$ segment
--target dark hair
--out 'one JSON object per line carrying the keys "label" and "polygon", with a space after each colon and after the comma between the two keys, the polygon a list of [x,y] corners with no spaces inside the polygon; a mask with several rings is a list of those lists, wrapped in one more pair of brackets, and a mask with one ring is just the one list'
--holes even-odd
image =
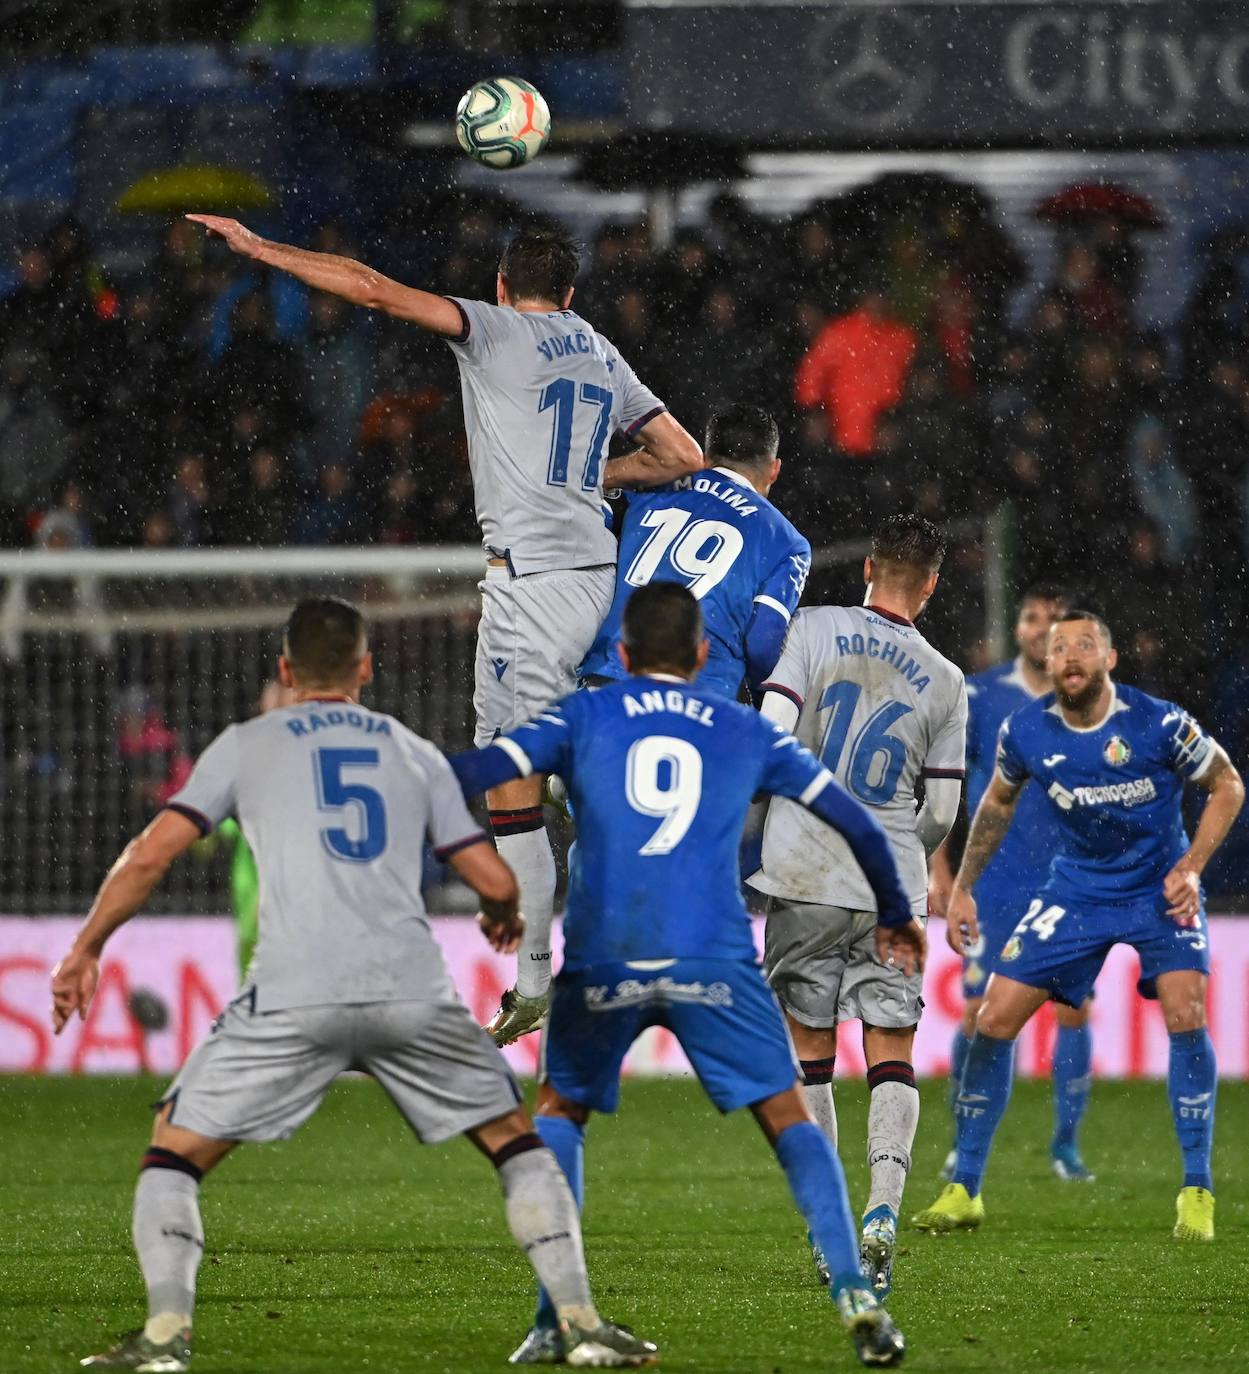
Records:
{"label": "dark hair", "polygon": [[580,263],[580,254],[575,240],[562,229],[551,227],[522,229],[511,238],[500,259],[499,270],[507,285],[510,296],[515,300],[531,299],[551,302],[561,306],[573,287]]}
{"label": "dark hair", "polygon": [[939,569],[946,553],[946,540],[939,528],[925,517],[910,513],[890,516],[875,529],[871,542],[871,557],[873,562],[893,564],[927,576]]}
{"label": "dark hair", "polygon": [[1038,582],[1027,587],[1019,598],[1019,608],[1034,602],[1051,602],[1065,609],[1071,605],[1073,598],[1069,591],[1056,583]]}
{"label": "dark hair", "polygon": [[1112,633],[1106,621],[1097,613],[1081,608],[1073,608],[1065,611],[1056,620],[1055,624],[1076,621],[1088,621],[1096,625],[1109,647],[1113,647],[1114,642]]}
{"label": "dark hair", "polygon": [[696,665],[699,646],[703,639],[703,621],[699,603],[686,587],[674,582],[653,582],[633,592],[624,609],[621,638],[629,653],[631,671],[636,672],[662,667],[683,671],[693,670]]}
{"label": "dark hair", "polygon": [[709,466],[716,462],[754,467],[768,465],[776,456],[779,446],[779,430],[774,420],[766,411],[756,406],[736,403],[718,407],[707,425],[704,444]]}
{"label": "dark hair", "polygon": [[347,601],[332,597],[311,597],[300,601],[291,613],[284,630],[283,651],[293,674],[303,686],[338,685],[347,679],[367,648],[366,627],[361,611]]}

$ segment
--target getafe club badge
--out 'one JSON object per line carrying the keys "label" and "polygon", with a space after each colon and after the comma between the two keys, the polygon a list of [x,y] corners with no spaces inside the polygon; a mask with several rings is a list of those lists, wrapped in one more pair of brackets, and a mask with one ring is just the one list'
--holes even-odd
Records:
{"label": "getafe club badge", "polygon": [[1114,734],[1106,744],[1103,751],[1103,755],[1107,763],[1113,766],[1123,766],[1128,762],[1131,756],[1131,750],[1125,739]]}

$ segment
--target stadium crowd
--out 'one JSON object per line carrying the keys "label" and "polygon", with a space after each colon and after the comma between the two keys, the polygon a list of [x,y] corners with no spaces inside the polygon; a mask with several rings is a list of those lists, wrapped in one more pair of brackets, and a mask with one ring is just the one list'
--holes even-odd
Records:
{"label": "stadium crowd", "polygon": [[[718,400],[749,397],[781,418],[786,466],[777,500],[818,545],[861,532],[885,508],[908,505],[941,520],[981,515],[1008,501],[1014,513],[1017,580],[1093,581],[1123,627],[1133,680],[1162,692],[1185,680],[1201,645],[1186,630],[1188,568],[1237,592],[1249,543],[1249,367],[1233,257],[1215,253],[1173,340],[1136,327],[1137,256],[1132,235],[1112,217],[1089,217],[1060,230],[1059,267],[1022,320],[1011,309],[1026,268],[980,192],[938,177],[885,177],[788,220],[760,220],[727,194],[713,202],[705,226],[680,231],[669,251],[655,251],[645,223],[604,223],[592,243],[576,303],[696,434]],[[70,217],[21,252],[15,289],[0,303],[0,543],[11,546],[423,543],[472,541],[475,530],[453,359],[437,341],[251,269],[182,220],[171,223],[153,261],[132,280],[109,280],[81,226]],[[456,294],[485,295],[515,207],[476,195],[459,203],[454,236],[419,241],[417,266],[407,234],[360,252],[384,270]],[[353,255],[359,251],[338,225],[323,225],[309,246]],[[952,571],[976,586],[978,546],[971,542]],[[975,616],[947,631],[974,636]],[[977,647],[963,640],[967,663],[977,667]]]}

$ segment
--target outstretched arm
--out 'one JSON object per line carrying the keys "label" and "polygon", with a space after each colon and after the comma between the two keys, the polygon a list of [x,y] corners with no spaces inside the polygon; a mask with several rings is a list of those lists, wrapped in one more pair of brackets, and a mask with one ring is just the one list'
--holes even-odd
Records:
{"label": "outstretched arm", "polygon": [[1168,915],[1182,924],[1190,923],[1200,910],[1200,875],[1229,832],[1244,803],[1245,789],[1240,775],[1223,748],[1215,743],[1213,758],[1196,782],[1209,796],[1188,849],[1164,879],[1164,894],[1169,903]]}
{"label": "outstretched arm", "polygon": [[633,435],[643,446],[633,453],[609,460],[604,469],[605,488],[640,487],[661,485],[701,470],[704,465],[702,451],[697,441],[665,410],[648,422]]}
{"label": "outstretched arm", "polygon": [[84,1019],[98,982],[100,954],[112,933],[138,912],[175,859],[202,835],[200,826],[178,811],[164,810],[125,849],[104,880],[89,913],[68,954],[52,969],[53,1023],[57,1035],[75,1012]]}
{"label": "outstretched arm", "polygon": [[234,253],[287,272],[312,288],[332,294],[364,308],[379,310],[445,337],[458,338],[464,333],[464,320],[457,306],[444,296],[405,286],[357,261],[337,255],[314,252],[266,240],[233,219],[214,215],[190,214],[186,217],[222,237]]}

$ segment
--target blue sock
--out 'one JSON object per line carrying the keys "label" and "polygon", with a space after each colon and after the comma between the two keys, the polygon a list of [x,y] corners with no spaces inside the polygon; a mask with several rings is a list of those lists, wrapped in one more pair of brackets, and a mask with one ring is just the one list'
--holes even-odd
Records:
{"label": "blue sock", "polygon": [[977,1031],[970,1044],[959,1093],[955,1106],[958,1160],[952,1181],[963,1185],[973,1198],[979,1193],[992,1141],[1011,1094],[1015,1048],[1015,1041],[989,1037]]}
{"label": "blue sock", "polygon": [[1196,1186],[1212,1191],[1211,1156],[1217,1084],[1216,1052],[1205,1028],[1170,1034],[1168,1094],[1184,1164],[1184,1187]]}
{"label": "blue sock", "polygon": [[833,1274],[832,1290],[834,1294],[846,1286],[865,1286],[859,1263],[858,1235],[849,1202],[841,1164],[824,1133],[811,1121],[790,1124],[776,1139],[774,1147],[798,1207]]}
{"label": "blue sock", "polygon": [[951,1047],[951,1058],[949,1074],[949,1104],[952,1115],[954,1112],[963,1073],[971,1040],[965,1033],[960,1024],[956,1029]]}
{"label": "blue sock", "polygon": [[1052,1149],[1075,1145],[1077,1132],[1087,1106],[1091,1084],[1091,1030],[1086,1022],[1078,1027],[1058,1027],[1054,1050],[1052,1072],[1055,1127]]}
{"label": "blue sock", "polygon": [[[567,1118],[538,1115],[534,1120],[537,1133],[554,1154],[568,1181],[579,1211],[583,1208],[584,1188],[584,1127]],[[546,1291],[540,1287],[534,1325],[538,1327],[552,1328],[558,1325],[557,1314]]]}

